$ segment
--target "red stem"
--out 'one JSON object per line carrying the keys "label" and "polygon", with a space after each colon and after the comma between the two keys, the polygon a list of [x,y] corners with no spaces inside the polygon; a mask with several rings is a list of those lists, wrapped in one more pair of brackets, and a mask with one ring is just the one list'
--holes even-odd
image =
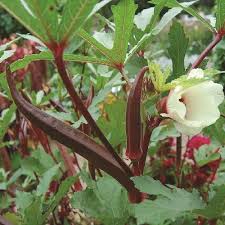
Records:
{"label": "red stem", "polygon": [[221,31],[221,32],[216,33],[216,35],[214,39],[208,46],[201,54],[198,58],[192,65],[191,69],[197,68],[202,62],[206,57],[213,49],[222,39],[225,34],[225,33]]}
{"label": "red stem", "polygon": [[150,118],[150,120],[147,120],[147,122],[143,139],[141,144],[142,152],[143,152],[141,158],[139,162],[139,165],[140,173],[143,174],[146,160],[148,151],[148,147],[150,142],[150,139],[153,129],[158,126],[161,120],[160,119],[160,118],[155,117],[157,118]]}
{"label": "red stem", "polygon": [[84,117],[92,128],[93,130],[107,149],[120,165],[126,172],[129,176],[132,176],[132,173],[130,169],[126,164],[115,151],[112,146],[102,132],[92,117],[80,98],[76,91],[70,78],[67,73],[63,59],[63,49],[61,50],[56,48],[54,52],[55,61],[58,71],[69,94],[73,103]]}
{"label": "red stem", "polygon": [[178,183],[177,183],[178,185],[176,186],[180,187],[180,180],[181,170],[181,166],[182,150],[182,136],[178,137],[177,136],[176,149],[176,170]]}

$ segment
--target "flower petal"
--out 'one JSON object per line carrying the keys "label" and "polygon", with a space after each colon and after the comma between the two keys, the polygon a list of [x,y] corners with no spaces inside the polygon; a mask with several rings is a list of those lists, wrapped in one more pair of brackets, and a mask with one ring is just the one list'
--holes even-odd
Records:
{"label": "flower petal", "polygon": [[187,111],[186,116],[186,120],[200,121],[204,122],[205,126],[207,126],[214,123],[220,116],[220,111],[219,113],[218,105],[222,102],[224,98],[223,89],[222,85],[218,84],[215,83],[211,81],[207,81],[198,85],[196,85],[185,90],[182,96],[183,96]]}
{"label": "flower petal", "polygon": [[176,112],[180,118],[185,118],[186,112],[186,108],[185,104],[181,101],[182,97],[182,92],[183,90],[181,86],[179,86],[170,92],[167,102],[167,113],[170,115],[174,113],[172,112]]}

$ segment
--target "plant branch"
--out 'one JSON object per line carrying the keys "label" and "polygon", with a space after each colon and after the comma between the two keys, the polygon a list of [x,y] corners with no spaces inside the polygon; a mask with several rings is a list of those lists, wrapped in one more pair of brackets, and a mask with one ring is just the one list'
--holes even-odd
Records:
{"label": "plant branch", "polygon": [[203,61],[206,57],[213,49],[222,39],[225,34],[223,32],[219,32],[217,33],[216,34],[214,40],[210,43],[206,49],[202,52],[196,61],[192,64],[191,69],[194,69],[198,67]]}
{"label": "plant branch", "polygon": [[143,139],[141,144],[142,152],[142,156],[139,162],[139,166],[141,174],[143,174],[146,160],[148,151],[148,147],[150,142],[151,135],[154,128],[158,126],[161,120],[161,119],[157,117],[153,118],[155,117],[148,119],[147,122]]}
{"label": "plant branch", "polygon": [[180,182],[181,166],[182,150],[182,136],[178,137],[177,136],[176,143],[176,171],[178,179],[178,187],[180,186]]}

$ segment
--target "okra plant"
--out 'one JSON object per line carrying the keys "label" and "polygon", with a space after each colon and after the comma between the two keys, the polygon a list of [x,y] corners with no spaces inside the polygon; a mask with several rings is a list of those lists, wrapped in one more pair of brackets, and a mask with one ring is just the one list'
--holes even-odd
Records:
{"label": "okra plant", "polygon": [[[111,0],[0,0],[0,6],[23,25],[27,30],[27,34],[16,34],[15,38],[1,45],[0,104],[1,115],[0,126],[0,223],[4,225],[81,224],[129,225],[136,224],[163,225],[187,224],[212,225],[225,223],[225,175],[224,171],[225,117],[223,84],[217,79],[225,72],[213,68],[210,56],[225,35],[225,0],[216,0],[215,13],[212,22],[205,18],[194,8],[197,1],[181,2],[174,0],[152,0],[149,8],[140,10],[134,0],[120,0],[116,3]],[[213,39],[199,55],[187,65],[188,52],[190,41],[180,16],[184,13],[195,20],[199,30],[202,26]],[[156,46],[162,38],[166,38],[167,50],[157,51]],[[159,61],[160,55],[165,55],[173,62],[167,66]],[[23,56],[15,58],[20,48],[15,49],[21,42],[25,43]],[[112,16],[104,17],[102,11],[106,7],[111,8]]]}

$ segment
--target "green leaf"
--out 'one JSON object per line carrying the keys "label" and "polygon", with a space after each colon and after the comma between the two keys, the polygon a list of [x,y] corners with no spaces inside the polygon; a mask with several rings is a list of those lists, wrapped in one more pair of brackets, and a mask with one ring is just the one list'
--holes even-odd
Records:
{"label": "green leaf", "polygon": [[216,147],[217,146],[209,145],[204,145],[202,146],[201,146],[198,150],[194,152],[194,156],[195,160],[199,167],[201,167],[207,164],[220,158],[220,154],[212,151],[215,151]]}
{"label": "green leaf", "polygon": [[63,197],[65,197],[65,196],[69,190],[71,186],[75,183],[78,178],[78,176],[74,176],[76,177],[69,177],[64,180],[59,187],[58,191],[54,197],[53,198],[50,204],[48,204],[46,212],[43,215],[42,220],[43,222],[47,219],[50,214],[59,204]]}
{"label": "green leaf", "polygon": [[48,37],[49,41],[57,40],[58,19],[58,14],[57,10],[56,1],[54,0],[47,0],[43,1],[35,0],[25,0],[23,1],[27,3],[27,6],[37,20],[38,20],[45,31],[45,32]]}
{"label": "green leaf", "polygon": [[176,196],[175,194],[173,199],[162,198],[162,197],[158,198],[154,201],[147,200],[135,206],[135,216],[139,225],[143,224],[147,224],[156,225],[163,224],[167,221],[173,221],[176,219],[186,214],[184,213],[191,213],[194,209],[198,209],[203,207],[203,205],[199,197],[191,193],[188,194],[184,193],[184,195]]}
{"label": "green leaf", "polygon": [[207,206],[203,209],[197,210],[195,210],[195,213],[206,218],[211,219],[217,218],[221,216],[225,213],[225,185],[221,185],[217,190],[214,196],[213,197],[209,202]]}
{"label": "green leaf", "polygon": [[219,145],[224,146],[225,144],[225,119],[221,117],[221,118],[217,120],[214,124],[208,127],[203,130],[205,135],[210,137],[212,141]]}
{"label": "green leaf", "polygon": [[185,68],[184,63],[185,55],[187,50],[188,44],[188,40],[185,35],[182,25],[178,22],[176,21],[174,21],[169,33],[169,38],[170,46],[168,50],[173,63],[173,75],[171,79],[175,79],[184,74],[185,74]]}
{"label": "green leaf", "polygon": [[107,58],[108,62],[109,65],[113,65],[114,59],[111,53],[111,50],[107,48],[96,40],[96,39],[89,34],[83,29],[81,29],[78,31],[78,35],[88,43],[94,47],[94,48],[104,56]]}
{"label": "green leaf", "polygon": [[52,180],[54,176],[58,174],[60,165],[56,165],[43,174],[43,176],[40,181],[39,185],[37,186],[37,190],[36,195],[39,196],[40,196],[46,193]]}
{"label": "green leaf", "polygon": [[174,7],[176,8],[173,8],[169,10],[168,11],[168,12],[164,14],[160,21],[157,25],[153,30],[153,35],[156,35],[160,33],[166,26],[167,25],[171,22],[171,20],[177,16],[178,14],[182,12],[182,9],[178,7]]}
{"label": "green leaf", "polygon": [[25,209],[24,214],[24,225],[42,225],[42,201],[41,197],[37,197],[31,204],[30,206]]}
{"label": "green leaf", "polygon": [[[40,39],[47,42],[49,40],[43,27],[40,21],[40,20],[29,12],[26,7],[27,6],[25,3],[25,5],[21,3],[23,1],[17,0],[10,1],[6,0],[0,0],[0,6],[4,8],[7,11],[14,17],[22,24],[32,33]],[[41,1],[44,2],[46,1]]]}
{"label": "green leaf", "polygon": [[161,184],[160,181],[156,180],[149,176],[141,176],[137,177],[133,177],[132,179],[136,185],[134,186],[142,192],[147,193],[151,195],[160,195],[165,196],[169,198],[171,197],[171,190],[167,187]]}
{"label": "green leaf", "polygon": [[34,197],[31,193],[19,191],[16,191],[16,196],[15,203],[17,207],[20,211],[22,213],[24,213],[24,210],[30,206],[34,199]]}
{"label": "green leaf", "polygon": [[71,39],[73,36],[79,29],[84,23],[88,18],[89,15],[97,2],[97,0],[75,0],[77,1],[71,0],[67,0],[66,5],[64,6],[61,23],[60,22],[59,29],[59,41]]}
{"label": "green leaf", "polygon": [[109,225],[117,225],[126,224],[129,218],[132,214],[132,207],[129,203],[126,190],[115,180],[112,177],[104,176],[97,181],[95,185],[90,188],[89,187],[84,191],[75,193],[72,198],[71,203],[74,208],[77,208],[85,212],[86,214],[99,220],[101,223]]}
{"label": "green leaf", "polygon": [[[54,60],[53,56],[50,51],[47,51],[36,54],[26,55],[25,57],[14,62],[10,65],[11,71],[14,72],[25,67],[34,61],[44,60],[48,60],[50,61]],[[64,59],[65,61],[78,62],[86,62],[96,64],[100,64],[105,65],[112,66],[110,62],[109,61],[96,58],[97,57],[79,55],[71,54],[64,54]],[[0,77],[0,83],[3,87],[4,90],[7,86],[7,83],[5,78],[5,74],[1,72]]]}
{"label": "green leaf", "polygon": [[107,119],[103,117],[102,117],[98,120],[98,124],[103,131],[109,139],[111,143],[113,146],[117,146],[120,144],[124,144],[125,142],[126,137],[125,130],[125,115],[126,107],[125,102],[121,100],[117,100],[117,101],[111,104],[107,104],[104,109],[108,116]]}
{"label": "green leaf", "polygon": [[218,30],[225,29],[225,1],[223,0],[216,0],[217,7],[216,18],[216,29]]}
{"label": "green leaf", "polygon": [[111,0],[101,0],[100,2],[95,5],[91,13],[90,13],[88,18],[89,18],[97,12],[106,5],[111,2],[113,1]]}
{"label": "green leaf", "polygon": [[147,176],[137,177],[133,178],[135,185],[140,191],[149,193],[150,194],[159,196],[154,200],[146,200],[142,203],[135,205],[135,216],[137,219],[138,224],[143,224],[148,223],[154,225],[164,224],[163,223],[168,220],[174,220],[188,212],[190,213],[194,210],[203,208],[204,204],[201,199],[197,191],[189,192],[183,189],[180,189],[170,185],[167,185],[171,188],[165,186],[159,182]]}
{"label": "green leaf", "polygon": [[180,134],[176,129],[173,123],[170,123],[166,125],[159,126],[153,130],[151,137],[151,141],[154,142],[155,142],[159,141],[164,140],[169,137],[179,137],[180,135]]}
{"label": "green leaf", "polygon": [[112,7],[113,15],[114,15],[115,27],[115,36],[113,48],[113,54],[115,59],[117,59],[116,63],[120,64],[123,64],[126,56],[128,46],[128,42],[130,37],[133,26],[133,21],[135,13],[137,6],[135,5],[133,0],[121,0],[117,6]]}
{"label": "green leaf", "polygon": [[[164,6],[165,7],[173,8],[175,7],[179,7],[181,8],[188,13],[194,17],[195,17],[204,25],[210,30],[213,32],[216,32],[215,28],[205,19],[194,9],[191,7],[190,6],[198,1],[193,1],[189,2],[179,3],[178,1],[174,0],[168,0]],[[157,0],[152,0],[151,3],[158,5],[159,3],[159,1]]]}
{"label": "green leaf", "polygon": [[136,15],[134,17],[134,22],[138,29],[142,30],[143,32],[146,29],[150,22],[152,17],[154,14],[154,7],[149,8],[145,9]]}
{"label": "green leaf", "polygon": [[163,8],[164,8],[167,1],[168,0],[157,0],[157,4],[154,8],[154,14],[151,18],[151,20],[148,26],[147,27],[145,33],[144,31],[142,36],[141,34],[141,38],[139,37],[138,41],[135,46],[131,49],[127,55],[125,62],[125,65],[133,55],[140,49],[145,47],[145,45],[149,45],[149,44],[153,38],[155,36],[161,32],[170,22],[170,21],[182,11],[182,9],[177,7],[174,8],[169,10],[168,12],[163,15],[159,23],[157,25],[157,21]]}

